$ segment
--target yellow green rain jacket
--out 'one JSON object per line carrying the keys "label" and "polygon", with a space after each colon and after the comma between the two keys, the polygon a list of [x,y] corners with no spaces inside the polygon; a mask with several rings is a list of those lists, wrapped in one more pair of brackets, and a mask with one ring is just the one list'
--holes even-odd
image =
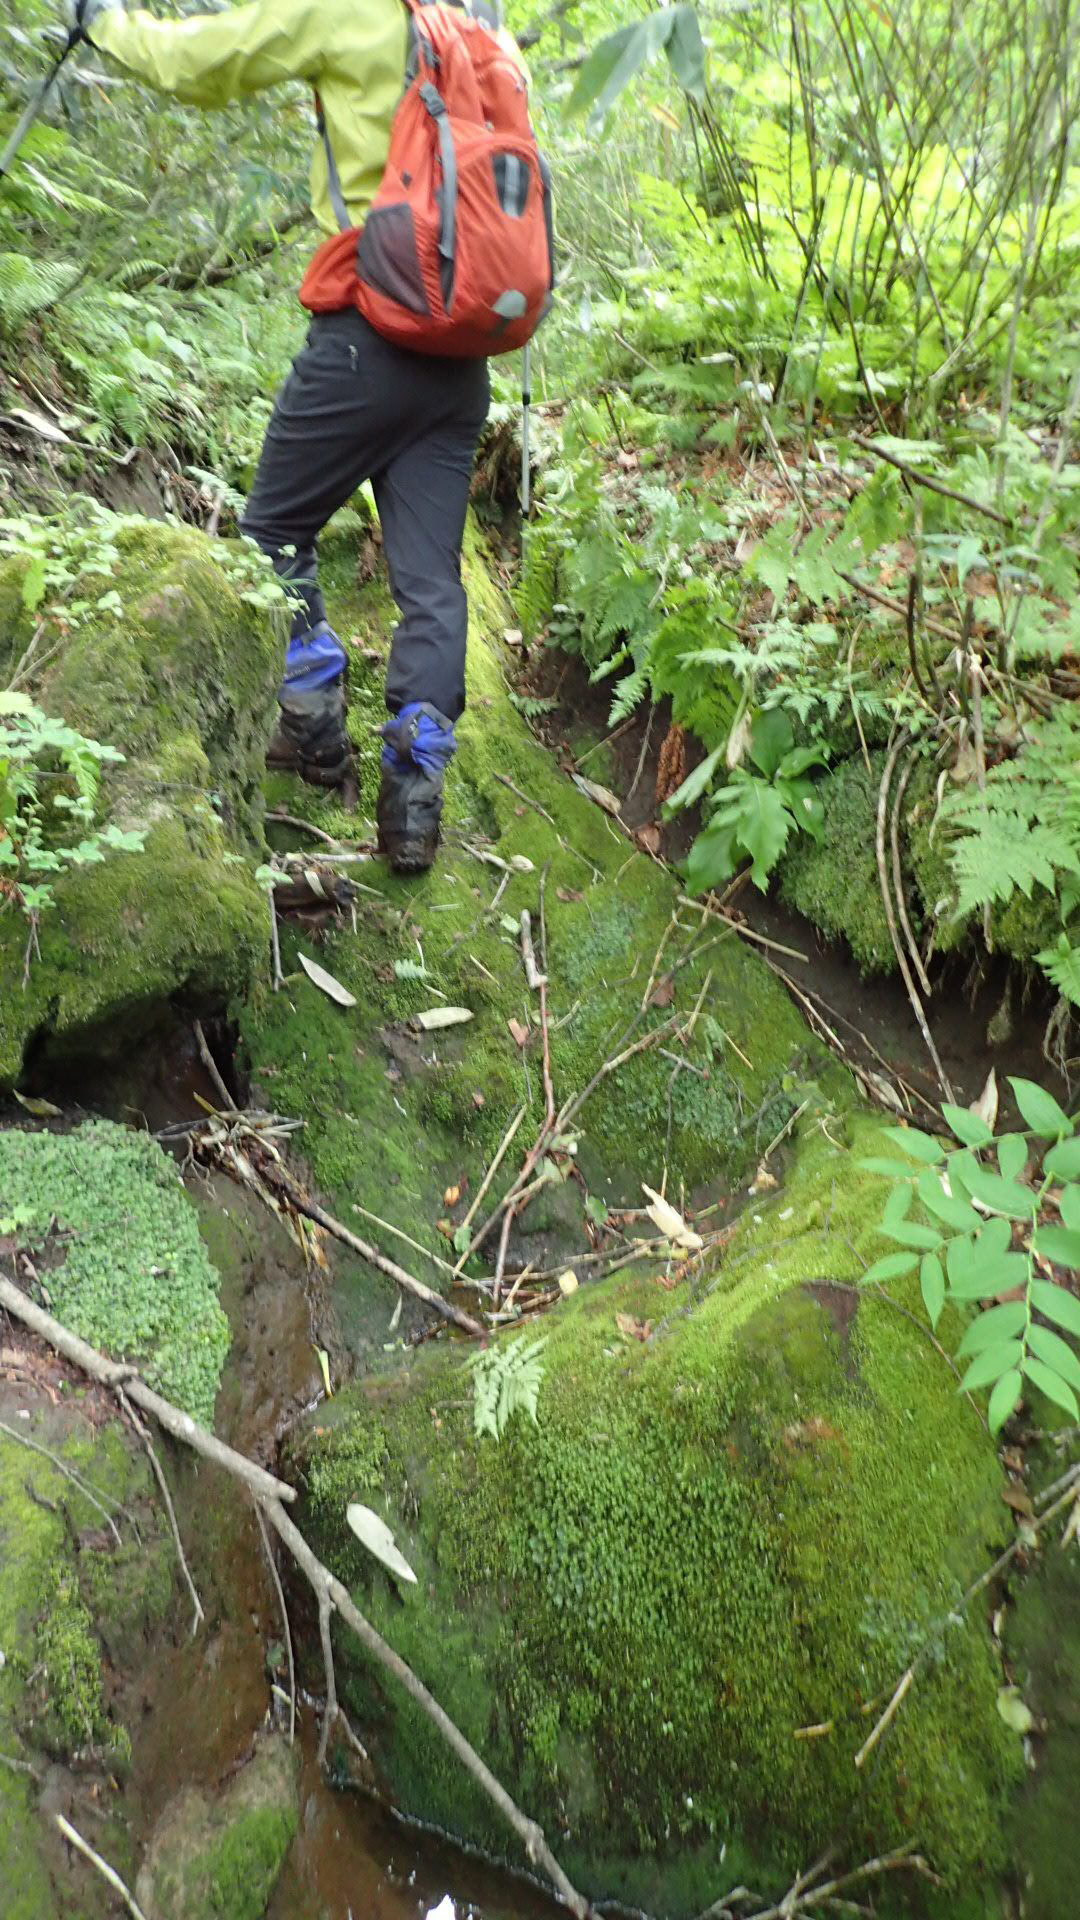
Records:
{"label": "yellow green rain jacket", "polygon": [[[379,186],[387,159],[392,119],[403,89],[407,46],[407,15],[401,0],[252,0],[220,13],[164,22],[143,11],[128,13],[117,7],[107,9],[92,22],[91,42],[140,79],[192,106],[214,108],[287,80],[304,79],[318,91],[350,222],[360,225]],[[328,234],[338,231],[328,187],[326,157],[317,144],[311,168],[311,202],[316,221]]]}

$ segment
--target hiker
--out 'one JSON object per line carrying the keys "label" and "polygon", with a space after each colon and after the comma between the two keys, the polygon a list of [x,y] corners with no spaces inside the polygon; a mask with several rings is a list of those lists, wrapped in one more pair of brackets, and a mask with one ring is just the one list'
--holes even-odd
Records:
{"label": "hiker", "polygon": [[[481,0],[469,11],[425,5],[419,33],[410,24],[424,0],[267,0],[166,22],[123,8],[123,0],[68,0],[73,29],[137,77],[189,104],[212,108],[292,78],[315,85],[320,134],[311,169],[311,211],[325,235],[299,294],[313,315],[306,340],[277,398],[241,526],[299,595],[279,694],[280,722],[267,758],[317,784],[337,787],[351,773],[352,751],[345,720],[345,650],[328,622],[316,575],[315,541],[328,520],[366,478],[372,481],[393,593],[402,617],[394,632],[387,675],[378,822],[379,847],[399,871],[430,867],[438,842],[445,770],[455,750],[454,725],[464,709],[467,602],[461,579],[461,552],[474,453],[490,402],[487,354],[525,343],[551,299],[551,228],[548,180],[529,128],[522,57]],[[502,256],[531,291],[490,294],[479,328],[447,317],[487,277],[506,287]],[[427,226],[407,202],[424,188],[408,169],[388,166],[393,141],[412,140],[409,155],[429,145]],[[463,156],[502,129],[509,129],[499,149],[488,154],[470,203]],[[463,82],[453,38],[484,47],[480,94],[470,64]],[[452,109],[465,96],[467,122],[450,120],[440,94],[443,86]],[[432,233],[426,281],[417,233]],[[544,235],[543,285],[538,284],[539,229]],[[526,243],[533,251],[528,272],[519,257]]]}

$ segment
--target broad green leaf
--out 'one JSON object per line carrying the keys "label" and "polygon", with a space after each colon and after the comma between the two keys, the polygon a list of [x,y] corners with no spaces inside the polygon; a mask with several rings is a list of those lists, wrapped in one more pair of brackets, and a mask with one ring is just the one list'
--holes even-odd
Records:
{"label": "broad green leaf", "polygon": [[1030,1219],[1035,1198],[1032,1192],[1013,1181],[1007,1181],[983,1168],[975,1167],[966,1172],[965,1183],[972,1197],[999,1213],[1014,1219]]}
{"label": "broad green leaf", "polygon": [[1067,1412],[1075,1419],[1080,1418],[1080,1405],[1072,1388],[1057,1372],[1045,1363],[1028,1353],[1023,1364],[1023,1372],[1048,1398]]}
{"label": "broad green leaf", "polygon": [[1022,1376],[1016,1368],[1010,1370],[999,1379],[991,1396],[988,1411],[988,1422],[992,1433],[997,1433],[1019,1403],[1022,1391]]}
{"label": "broad green leaf", "polygon": [[1036,1252],[1056,1264],[1072,1269],[1080,1269],[1080,1233],[1070,1228],[1047,1226],[1040,1226],[1033,1238],[1033,1245]]}
{"label": "broad green leaf", "polygon": [[1006,1181],[1016,1181],[1025,1169],[1028,1157],[1028,1145],[1024,1136],[1017,1134],[1006,1134],[999,1138],[997,1144],[997,1155],[999,1168],[1002,1176]]}
{"label": "broad green leaf", "polygon": [[766,778],[771,779],[791,750],[793,741],[793,726],[789,714],[782,708],[771,708],[755,713],[752,730],[750,756],[754,764]]}
{"label": "broad green leaf", "polygon": [[1023,1357],[1023,1344],[1017,1339],[996,1344],[977,1355],[968,1368],[961,1383],[964,1390],[971,1391],[988,1386],[1010,1370],[1016,1368]]}
{"label": "broad green leaf", "polygon": [[946,1268],[950,1287],[955,1294],[974,1271],[977,1258],[973,1239],[959,1236],[949,1241],[946,1250]]}
{"label": "broad green leaf", "polygon": [[724,759],[725,745],[720,745],[709,754],[691,772],[665,803],[665,814],[670,815],[694,804],[703,796],[716,769]]}
{"label": "broad green leaf", "polygon": [[709,826],[696,837],[689,851],[686,870],[687,891],[694,896],[710,891],[730,877],[736,865],[734,830],[728,826]]}
{"label": "broad green leaf", "polygon": [[746,785],[746,797],[741,806],[736,829],[739,840],[751,858],[751,879],[760,891],[765,891],[769,876],[783,853],[792,825],[792,820],[776,790],[763,781],[755,780]]}
{"label": "broad green leaf", "polygon": [[1053,1145],[1044,1157],[1043,1170],[1059,1180],[1071,1180],[1080,1178],[1080,1135],[1074,1135]]}
{"label": "broad green leaf", "polygon": [[1012,1230],[1008,1219],[996,1215],[984,1221],[977,1238],[976,1250],[979,1258],[987,1258],[1007,1252],[1011,1246]]}
{"label": "broad green leaf", "polygon": [[1067,1228],[1080,1232],[1080,1188],[1074,1185],[1063,1187],[1059,1203],[1059,1210],[1064,1224]]}
{"label": "broad green leaf", "polygon": [[666,46],[667,56],[676,79],[681,88],[701,105],[705,97],[705,51],[696,9],[693,5],[679,4],[672,9],[672,27]]}
{"label": "broad green leaf", "polygon": [[1080,1388],[1080,1361],[1074,1351],[1059,1334],[1039,1324],[1033,1324],[1028,1335],[1028,1345],[1033,1352],[1074,1388]]}
{"label": "broad green leaf", "polygon": [[1032,1279],[1030,1294],[1032,1306],[1047,1318],[1052,1320],[1066,1331],[1080,1337],[1080,1301],[1063,1287],[1043,1279]]}
{"label": "broad green leaf", "polygon": [[1027,1304],[1022,1300],[997,1305],[980,1314],[967,1329],[956,1351],[956,1359],[965,1358],[977,1353],[987,1346],[1020,1334],[1027,1321]]}
{"label": "broad green leaf", "polygon": [[867,1269],[861,1276],[861,1283],[877,1282],[897,1278],[912,1271],[918,1263],[915,1254],[901,1253],[884,1256]]}
{"label": "broad green leaf", "polygon": [[918,1177],[916,1189],[920,1200],[926,1209],[955,1230],[962,1232],[974,1231],[979,1223],[979,1217],[966,1199],[958,1199],[946,1194],[942,1187],[940,1178],[934,1170],[928,1168]]}
{"label": "broad green leaf", "polygon": [[1073,1123],[1053,1096],[1035,1082],[1014,1076],[1008,1076],[1020,1113],[1030,1129],[1043,1139],[1056,1140],[1073,1132]]}
{"label": "broad green leaf", "polygon": [[966,1108],[947,1103],[942,1106],[941,1111],[952,1132],[965,1146],[978,1149],[989,1145],[993,1139],[993,1132],[980,1117]]}
{"label": "broad green leaf", "polygon": [[944,1146],[942,1142],[918,1129],[909,1127],[891,1127],[884,1130],[884,1136],[912,1158],[929,1165],[938,1165],[944,1157]]}
{"label": "broad green leaf", "polygon": [[1029,1270],[1027,1258],[1021,1254],[1000,1254],[987,1259],[975,1252],[970,1264],[957,1279],[953,1279],[950,1267],[950,1281],[953,1297],[957,1299],[979,1299],[1010,1291],[1015,1287],[1026,1286]]}
{"label": "broad green leaf", "polygon": [[920,1282],[923,1301],[932,1327],[936,1328],[945,1299],[945,1279],[941,1263],[936,1254],[927,1251],[920,1264]]}
{"label": "broad green leaf", "polygon": [[22,606],[29,612],[35,611],[44,596],[46,581],[46,556],[42,553],[36,553],[24,572],[21,589]]}
{"label": "broad green leaf", "polygon": [[588,110],[591,123],[600,122],[634,75],[664,47],[672,33],[671,9],[656,13],[617,30],[600,41],[585,60],[564,111],[568,118]]}
{"label": "broad green leaf", "polygon": [[875,1230],[881,1235],[895,1240],[900,1246],[932,1250],[942,1245],[943,1236],[935,1229],[917,1222],[901,1220],[884,1222]]}
{"label": "broad green leaf", "polygon": [[911,1164],[879,1157],[869,1157],[858,1161],[859,1168],[893,1179],[912,1180],[915,1176]]}
{"label": "broad green leaf", "polygon": [[906,1181],[897,1183],[892,1189],[886,1199],[882,1224],[888,1224],[905,1219],[909,1214],[914,1194],[913,1180],[910,1175]]}

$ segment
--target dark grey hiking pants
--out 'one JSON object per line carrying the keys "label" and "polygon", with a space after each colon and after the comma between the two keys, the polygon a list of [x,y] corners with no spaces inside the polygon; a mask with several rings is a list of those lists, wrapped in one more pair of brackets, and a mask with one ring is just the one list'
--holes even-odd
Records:
{"label": "dark grey hiking pants", "polygon": [[279,573],[297,580],[307,604],[294,632],[327,617],[316,579],[315,541],[328,520],[365,479],[371,479],[380,519],[392,591],[402,616],[393,637],[386,687],[387,707],[393,712],[413,701],[427,701],[454,721],[464,709],[467,605],[460,575],[461,550],[474,452],[490,404],[487,362],[428,357],[397,348],[378,334],[356,310],[316,316],[275,404],[241,527],[271,556]]}

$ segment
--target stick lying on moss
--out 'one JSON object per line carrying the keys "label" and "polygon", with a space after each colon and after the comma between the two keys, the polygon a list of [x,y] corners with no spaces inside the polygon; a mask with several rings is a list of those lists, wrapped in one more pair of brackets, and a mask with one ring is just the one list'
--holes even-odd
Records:
{"label": "stick lying on moss", "polygon": [[[148,1388],[130,1369],[107,1359],[33,1302],[13,1283],[0,1275],[0,1305],[93,1379],[124,1394],[157,1417],[166,1430],[221,1466],[246,1487],[307,1578],[318,1601],[322,1621],[335,1609],[378,1662],[397,1679],[430,1719],[521,1840],[530,1861],[546,1872],[562,1904],[579,1920],[589,1920],[590,1906],[569,1880],[548,1847],[540,1826],[523,1814],[462,1733],[416,1675],[362,1615],[346,1589],[319,1560],[287,1512],[285,1503],[295,1502],[296,1491],[223,1442]],[[327,1706],[330,1714],[338,1711],[331,1659],[327,1669]]]}

